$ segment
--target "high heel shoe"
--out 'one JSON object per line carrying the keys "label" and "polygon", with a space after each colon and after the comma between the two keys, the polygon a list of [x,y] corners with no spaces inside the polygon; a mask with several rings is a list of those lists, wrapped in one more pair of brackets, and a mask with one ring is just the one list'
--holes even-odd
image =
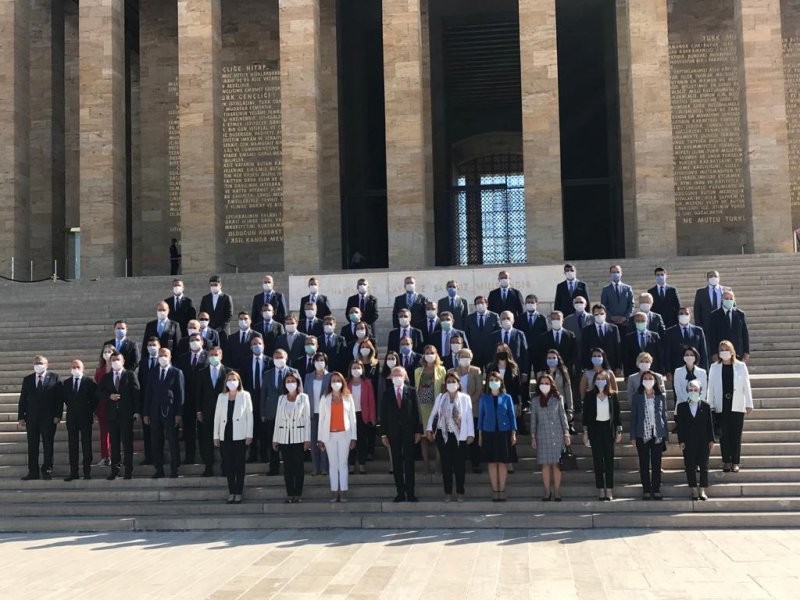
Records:
{"label": "high heel shoe", "polygon": [[505,489],[498,491],[498,501],[501,502],[506,502]]}
{"label": "high heel shoe", "polygon": [[499,502],[499,494],[498,490],[493,489],[492,491],[493,493],[492,502]]}
{"label": "high heel shoe", "polygon": [[552,500],[552,493],[549,493],[542,497],[542,501],[544,502],[548,502]]}

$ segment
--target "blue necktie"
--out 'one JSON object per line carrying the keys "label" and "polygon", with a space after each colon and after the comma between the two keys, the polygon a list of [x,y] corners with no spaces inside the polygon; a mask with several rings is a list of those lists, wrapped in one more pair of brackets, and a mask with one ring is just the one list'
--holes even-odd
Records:
{"label": "blue necktie", "polygon": [[211,369],[212,387],[216,387],[218,377],[218,373],[216,367]]}

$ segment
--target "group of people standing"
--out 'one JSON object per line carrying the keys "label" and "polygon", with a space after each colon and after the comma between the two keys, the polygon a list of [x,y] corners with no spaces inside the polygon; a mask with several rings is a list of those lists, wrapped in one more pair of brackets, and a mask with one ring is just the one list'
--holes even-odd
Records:
{"label": "group of people standing", "polygon": [[[203,463],[203,476],[213,476],[219,447],[231,504],[242,502],[246,462],[266,462],[268,476],[279,475],[282,461],[287,503],[302,502],[306,454],[310,453],[312,475],[329,475],[332,502],[346,502],[350,475],[365,472],[378,442],[387,448],[396,488],[395,502],[416,501],[415,461],[421,458],[429,472],[435,471],[434,447],[438,453],[446,501],[464,499],[467,461],[477,474],[486,462],[494,501],[505,501],[507,477],[517,461],[517,434],[530,434],[544,478],[544,501],[561,501],[561,456],[580,426],[585,444],[591,446],[596,483],[600,500],[613,500],[615,445],[623,441],[617,375],[626,375],[631,415],[629,438],[639,455],[643,498],[661,499],[661,456],[668,442],[667,383],[674,389],[677,433],[693,498],[706,499],[709,455],[721,429],[723,471],[739,471],[743,415],[753,409],[748,375],[749,337],[744,313],[736,307],[732,290],[720,286],[717,272],[708,273],[708,285],[697,291],[693,308],[682,305],[663,268],[655,269],[656,286],[639,295],[638,310],[618,264],[610,268],[610,282],[590,310],[588,288],[569,263],[557,288],[554,309],[546,316],[538,311],[538,298],[513,288],[508,271],[499,272],[497,289],[474,298],[472,313],[455,280],[446,282],[447,295],[435,302],[417,292],[415,278],[405,277],[403,293],[395,297],[383,360],[379,356],[375,330],[379,305],[365,278],[359,279],[345,310],[346,323],[339,327],[318,279],[313,277],[295,315],[267,274],[250,310],[238,311],[236,330],[230,331],[234,302],[214,275],[197,311],[177,278],[170,296],[156,305],[156,319],[147,323],[141,345],[130,339],[124,320],[114,323],[114,338],[104,344],[94,378],[86,374],[81,360],[72,361],[71,378],[60,380],[41,355],[34,359],[34,372],[24,379],[19,404],[19,424],[28,431],[28,479],[52,478],[54,433],[66,406],[71,480],[79,477],[79,448],[84,478],[91,478],[93,418],[99,422],[101,462],[111,467],[108,479],[133,477],[133,423],[142,418],[145,463],[154,466],[153,478],[166,477],[164,444],[169,446],[169,477],[178,477],[180,464]],[[44,447],[44,464],[39,463],[39,441]]]}

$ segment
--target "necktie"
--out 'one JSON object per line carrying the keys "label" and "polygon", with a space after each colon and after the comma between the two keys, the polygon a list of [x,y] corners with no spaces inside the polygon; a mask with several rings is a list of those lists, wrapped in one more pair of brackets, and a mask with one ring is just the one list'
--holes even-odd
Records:
{"label": "necktie", "polygon": [[714,307],[718,309],[721,305],[720,299],[720,295],[716,286],[714,288]]}
{"label": "necktie", "polygon": [[360,304],[359,302],[360,309],[362,313],[365,311],[365,299],[363,295],[361,295],[360,298]]}
{"label": "necktie", "polygon": [[116,349],[119,353],[121,346],[121,340],[118,340],[116,343]]}
{"label": "necktie", "polygon": [[483,330],[484,324],[483,315],[479,315],[478,318],[478,323],[479,329]]}
{"label": "necktie", "polygon": [[149,367],[151,369],[153,369],[155,366],[156,361],[155,358],[151,358],[150,360]]}
{"label": "necktie", "polygon": [[316,295],[314,294],[313,293],[310,297],[310,302],[316,303]]}
{"label": "necktie", "polygon": [[37,379],[37,390],[41,390],[43,386],[42,380],[42,376],[40,374]]}
{"label": "necktie", "polygon": [[614,283],[614,288],[615,294],[617,299],[619,299],[619,287],[617,283]]}
{"label": "necktie", "polygon": [[160,379],[163,382],[165,380],[165,376],[166,370],[162,368],[161,370]]}
{"label": "necktie", "polygon": [[502,291],[502,297],[503,301],[505,301],[507,297],[507,292],[504,288]]}
{"label": "necktie", "polygon": [[663,299],[665,297],[665,293],[664,288],[663,286],[660,286],[660,295]]}
{"label": "necktie", "polygon": [[507,331],[503,333],[503,340],[506,345],[509,343],[509,335]]}
{"label": "necktie", "polygon": [[253,378],[254,390],[256,391],[260,390],[261,384],[261,367],[259,358],[255,358],[253,365]]}
{"label": "necktie", "polygon": [[429,334],[432,334],[434,330],[434,321],[435,320],[431,319],[429,321]]}
{"label": "necktie", "polygon": [[119,389],[119,374],[117,373],[115,373],[114,378],[114,385],[116,390],[118,391]]}
{"label": "necktie", "polygon": [[246,333],[242,332],[240,334],[240,343],[243,344],[245,343],[245,334]]}
{"label": "necktie", "polygon": [[557,347],[560,343],[560,331],[557,331],[555,335],[555,343]]}
{"label": "necktie", "polygon": [[578,316],[579,327],[583,328],[583,322],[584,320],[583,313],[580,313]]}
{"label": "necktie", "polygon": [[407,307],[411,307],[413,303],[413,294],[409,294],[411,293],[407,294]]}
{"label": "necktie", "polygon": [[683,335],[684,341],[688,344],[690,341],[689,332],[688,327],[683,327]]}
{"label": "necktie", "polygon": [[281,370],[276,370],[275,387],[277,389],[279,389],[280,384],[281,380]]}
{"label": "necktie", "polygon": [[332,336],[328,335],[326,337],[326,347],[330,347],[332,342],[331,341],[331,337]]}
{"label": "necktie", "polygon": [[529,321],[529,325],[532,329],[533,323],[533,319],[534,321],[533,314],[529,314],[528,321]]}
{"label": "necktie", "polygon": [[569,283],[568,281],[568,288],[570,295],[574,292],[574,283],[570,281]]}
{"label": "necktie", "polygon": [[444,339],[442,344],[443,356],[448,356],[450,353],[450,345],[449,340],[450,336],[449,332],[448,332],[444,334]]}
{"label": "necktie", "polygon": [[642,333],[640,335],[640,348],[643,349],[645,348],[646,343],[645,339],[645,335],[646,334]]}
{"label": "necktie", "polygon": [[729,309],[728,314],[729,325],[732,327],[732,310],[730,310]]}
{"label": "necktie", "polygon": [[450,304],[451,310],[451,312],[455,312],[455,300],[451,298]]}
{"label": "necktie", "polygon": [[158,328],[158,334],[160,337],[163,333],[164,328],[163,321],[159,321]]}
{"label": "necktie", "polygon": [[217,382],[218,378],[218,371],[217,367],[212,367],[211,372],[212,387],[216,387]]}
{"label": "necktie", "polygon": [[196,368],[197,364],[197,354],[193,354],[192,361],[192,368]]}
{"label": "necktie", "polygon": [[401,331],[401,333],[400,338],[407,337],[407,329],[403,328]]}
{"label": "necktie", "polygon": [[79,380],[78,378],[74,378],[74,393],[77,394],[79,387]]}
{"label": "necktie", "polygon": [[398,409],[402,407],[402,388],[396,388],[396,395]]}

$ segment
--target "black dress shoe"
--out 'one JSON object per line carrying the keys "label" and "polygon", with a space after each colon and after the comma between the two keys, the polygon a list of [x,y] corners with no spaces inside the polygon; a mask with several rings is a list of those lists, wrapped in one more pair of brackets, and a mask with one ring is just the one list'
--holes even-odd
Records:
{"label": "black dress shoe", "polygon": [[152,461],[150,459],[144,458],[139,464],[142,466],[152,465]]}
{"label": "black dress shoe", "polygon": [[132,478],[132,472],[126,472],[123,477],[123,479],[127,480],[131,480]]}
{"label": "black dress shoe", "polygon": [[45,480],[52,480],[52,476],[50,472],[48,471],[46,471],[42,473],[42,479]]}
{"label": "black dress shoe", "polygon": [[117,474],[115,473],[110,473],[106,478],[106,480],[111,481],[115,480],[115,479],[117,476]]}
{"label": "black dress shoe", "polygon": [[178,473],[176,472],[171,472],[169,478],[174,479],[179,477]]}
{"label": "black dress shoe", "polygon": [[652,499],[658,501],[664,500],[663,499],[663,495],[659,492],[653,492],[652,495]]}
{"label": "black dress shoe", "polygon": [[28,473],[28,474],[22,477],[21,480],[23,481],[36,480],[40,479],[39,475],[34,473]]}
{"label": "black dress shoe", "polygon": [[83,477],[84,480],[91,480],[92,478],[91,474],[89,473],[85,473]]}
{"label": "black dress shoe", "polygon": [[212,477],[213,475],[213,469],[209,467],[206,467],[203,472],[201,476],[204,477]]}
{"label": "black dress shoe", "polygon": [[268,471],[267,474],[267,476],[278,476],[280,475],[279,471]]}
{"label": "black dress shoe", "polygon": [[394,503],[404,502],[406,499],[405,495],[401,493],[401,494],[396,495],[393,501]]}
{"label": "black dress shoe", "polygon": [[406,500],[409,502],[415,503],[418,502],[418,498],[414,495],[413,494],[409,494],[406,496]]}
{"label": "black dress shoe", "polygon": [[150,477],[153,479],[159,479],[164,477],[165,475],[163,471],[157,471]]}
{"label": "black dress shoe", "polygon": [[70,474],[70,475],[64,478],[65,483],[66,482],[69,482],[74,480],[79,479],[79,478],[78,474]]}
{"label": "black dress shoe", "polygon": [[642,496],[642,500],[647,501],[649,501],[651,498],[651,494],[648,492],[643,492]]}

